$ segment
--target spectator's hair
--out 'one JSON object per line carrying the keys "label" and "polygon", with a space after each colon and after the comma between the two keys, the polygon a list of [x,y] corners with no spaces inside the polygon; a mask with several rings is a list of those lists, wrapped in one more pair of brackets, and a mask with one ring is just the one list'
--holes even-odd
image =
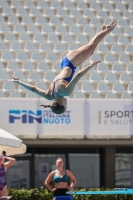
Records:
{"label": "spectator's hair", "polygon": [[64,160],[60,157],[59,157],[55,160],[57,161],[58,160],[62,160],[62,161]]}

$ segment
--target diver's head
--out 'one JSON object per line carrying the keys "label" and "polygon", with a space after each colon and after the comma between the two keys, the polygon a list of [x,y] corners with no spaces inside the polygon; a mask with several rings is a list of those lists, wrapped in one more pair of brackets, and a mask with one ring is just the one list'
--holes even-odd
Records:
{"label": "diver's head", "polygon": [[52,105],[43,105],[43,104],[39,106],[41,106],[45,107],[43,108],[50,107],[52,111],[53,112],[56,114],[61,114],[65,112],[67,108],[67,99],[66,99],[63,97],[59,98],[57,98],[53,101]]}

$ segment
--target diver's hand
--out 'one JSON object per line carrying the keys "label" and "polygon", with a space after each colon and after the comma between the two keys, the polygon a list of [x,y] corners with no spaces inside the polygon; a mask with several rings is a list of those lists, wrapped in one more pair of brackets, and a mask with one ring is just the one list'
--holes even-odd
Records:
{"label": "diver's hand", "polygon": [[92,67],[96,65],[102,61],[100,60],[95,60],[91,62],[90,66],[92,66]]}
{"label": "diver's hand", "polygon": [[19,79],[16,77],[12,77],[12,78],[7,81],[9,82],[19,82]]}

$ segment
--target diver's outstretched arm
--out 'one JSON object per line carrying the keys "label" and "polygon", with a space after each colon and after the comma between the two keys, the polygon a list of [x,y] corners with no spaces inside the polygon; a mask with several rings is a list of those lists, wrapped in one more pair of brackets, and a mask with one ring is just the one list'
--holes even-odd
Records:
{"label": "diver's outstretched arm", "polygon": [[20,85],[33,92],[45,98],[46,99],[50,100],[49,93],[48,95],[48,90],[43,90],[37,87],[23,82],[17,78],[16,77],[12,77],[14,78],[8,80],[8,81],[12,81]]}
{"label": "diver's outstretched arm", "polygon": [[76,85],[81,78],[83,76],[93,67],[102,61],[98,60],[97,62],[95,59],[88,67],[84,68],[77,73],[74,77],[69,83],[66,87],[66,92],[65,90],[66,95],[70,95],[73,91]]}

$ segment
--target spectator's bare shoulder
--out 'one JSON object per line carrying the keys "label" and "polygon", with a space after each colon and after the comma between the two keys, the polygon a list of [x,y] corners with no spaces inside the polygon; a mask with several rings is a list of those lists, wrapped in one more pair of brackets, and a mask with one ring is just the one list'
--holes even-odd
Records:
{"label": "spectator's bare shoulder", "polygon": [[55,173],[55,171],[53,171],[48,175],[51,177],[53,177]]}
{"label": "spectator's bare shoulder", "polygon": [[68,170],[66,170],[66,174],[69,175],[71,172]]}

